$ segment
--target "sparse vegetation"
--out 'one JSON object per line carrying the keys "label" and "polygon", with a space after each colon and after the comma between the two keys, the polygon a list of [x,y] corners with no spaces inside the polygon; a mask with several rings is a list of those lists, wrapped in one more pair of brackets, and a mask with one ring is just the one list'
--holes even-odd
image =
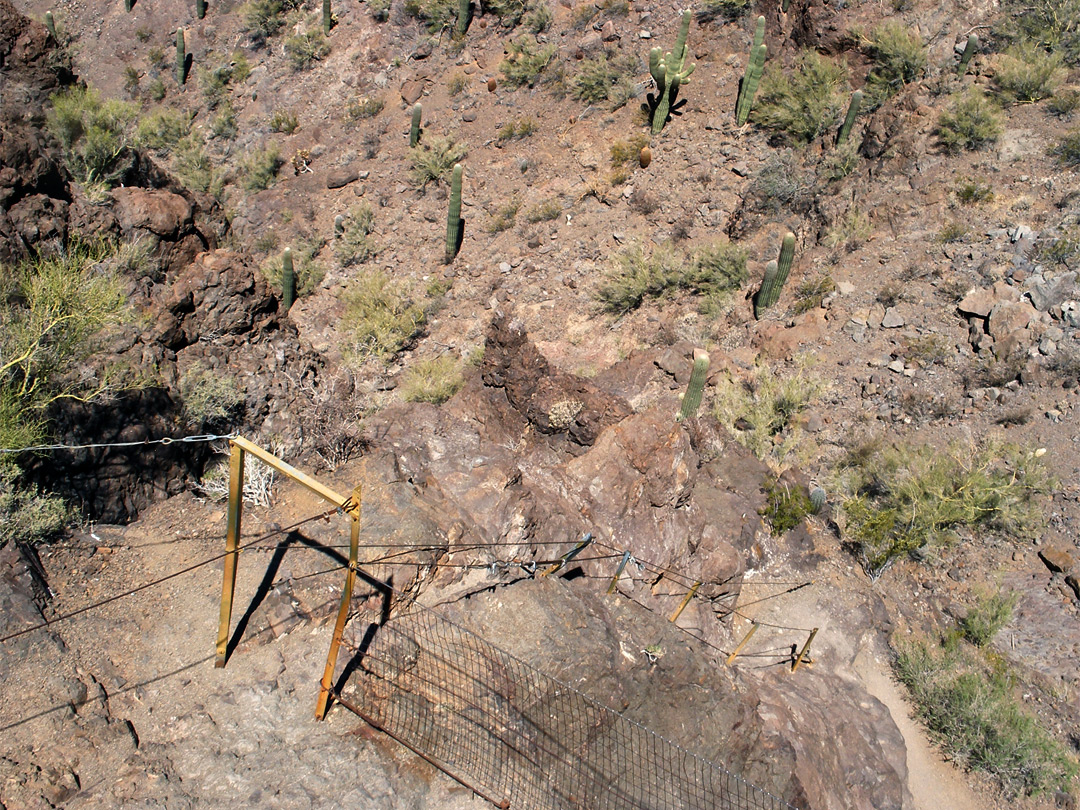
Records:
{"label": "sparse vegetation", "polygon": [[121,158],[129,148],[131,140],[131,128],[137,114],[135,105],[115,99],[102,101],[99,93],[91,88],[76,85],[57,93],[50,98],[51,108],[47,118],[49,130],[62,146],[65,164],[77,182],[87,185],[100,185],[107,188],[119,182]]}
{"label": "sparse vegetation", "polygon": [[247,158],[241,161],[240,181],[243,187],[249,191],[258,191],[268,189],[275,181],[284,161],[276,144],[272,144],[264,148],[253,151]]}
{"label": "sparse vegetation", "polygon": [[271,131],[291,135],[296,131],[299,125],[299,119],[295,112],[282,108],[275,110],[270,119],[269,123]]}
{"label": "sparse vegetation", "polygon": [[1051,154],[1055,155],[1061,163],[1071,168],[1075,168],[1080,165],[1080,128],[1074,128],[1065,134],[1058,143],[1058,144],[1051,149]]}
{"label": "sparse vegetation", "polygon": [[818,308],[826,297],[837,288],[831,276],[825,275],[812,279],[808,279],[799,284],[795,292],[795,302],[791,310],[796,314],[800,314]]}
{"label": "sparse vegetation", "polygon": [[194,427],[207,426],[226,427],[237,417],[244,403],[244,394],[234,378],[224,373],[222,369],[212,369],[196,362],[180,376],[179,387],[183,403],[183,412],[188,424]]}
{"label": "sparse vegetation", "polygon": [[536,204],[526,211],[525,215],[526,221],[532,224],[554,220],[561,216],[563,208],[557,199],[549,199]]}
{"label": "sparse vegetation", "polygon": [[250,0],[240,8],[241,18],[245,31],[249,34],[256,45],[261,45],[267,39],[275,34],[284,24],[284,12],[281,0]]}
{"label": "sparse vegetation", "polygon": [[746,254],[742,249],[727,242],[722,242],[702,249],[698,254],[691,256],[675,249],[671,243],[663,243],[648,253],[640,246],[631,247],[616,256],[598,293],[598,297],[606,310],[617,315],[625,314],[640,306],[647,298],[661,298],[682,290],[713,300],[739,287],[746,278]]}
{"label": "sparse vegetation", "polygon": [[30,487],[20,483],[17,468],[11,463],[0,463],[0,548],[11,542],[30,545],[36,545],[54,539],[63,529],[69,513],[62,499],[46,494],[42,494]]}
{"label": "sparse vegetation", "polygon": [[920,718],[953,759],[968,767],[986,772],[998,780],[1009,795],[1036,794],[1055,789],[1066,790],[1079,769],[1066,750],[1021,707],[1014,696],[1014,679],[1001,662],[992,662],[954,637],[938,642],[915,638],[898,646],[894,668],[898,678],[908,690]]}
{"label": "sparse vegetation", "polygon": [[401,389],[402,398],[409,402],[425,402],[435,404],[441,404],[451,398],[462,386],[464,382],[459,361],[451,355],[445,354],[433,358],[420,360],[412,364],[406,373]]}
{"label": "sparse vegetation", "polygon": [[508,230],[514,226],[517,214],[520,207],[520,201],[515,198],[500,206],[491,219],[488,230],[493,233],[497,233]]}
{"label": "sparse vegetation", "polygon": [[206,152],[202,138],[196,133],[192,133],[179,141],[174,152],[174,170],[185,186],[194,190],[208,193],[220,199],[224,191],[225,177],[216,167]]}
{"label": "sparse vegetation", "polygon": [[427,318],[426,307],[415,302],[403,282],[393,280],[381,270],[374,270],[364,274],[350,285],[345,294],[345,322],[351,330],[349,352],[352,360],[360,362],[373,357],[387,362],[413,340],[422,330]]}
{"label": "sparse vegetation", "polygon": [[454,165],[462,161],[467,153],[467,147],[462,143],[456,141],[451,137],[428,135],[409,151],[412,179],[421,188],[430,182],[449,182]]}
{"label": "sparse vegetation", "polygon": [[526,117],[521,119],[514,119],[500,128],[497,134],[497,141],[500,146],[504,145],[508,142],[515,140],[519,140],[531,136],[536,130],[536,124],[534,119]]}
{"label": "sparse vegetation", "polygon": [[955,190],[955,194],[959,202],[965,205],[973,205],[993,201],[994,195],[991,184],[975,179],[965,178],[960,181]]}
{"label": "sparse vegetation", "polygon": [[808,492],[802,487],[778,479],[765,484],[766,506],[761,509],[760,514],[768,520],[773,536],[781,536],[799,525],[806,517],[814,512]]}
{"label": "sparse vegetation", "polygon": [[407,14],[426,23],[428,31],[433,34],[437,33],[448,27],[452,27],[456,19],[458,5],[456,0],[405,0],[404,9]]}
{"label": "sparse vegetation", "polygon": [[597,104],[604,101],[610,101],[617,107],[625,104],[632,94],[633,65],[627,64],[625,60],[609,59],[605,53],[596,57],[582,61],[577,73],[570,81],[570,93],[575,99],[590,104]]}
{"label": "sparse vegetation", "polygon": [[698,23],[707,23],[718,19],[728,22],[736,20],[749,12],[752,4],[750,0],[704,0],[701,10],[697,14]]}
{"label": "sparse vegetation", "polygon": [[790,72],[784,72],[777,64],[770,64],[765,71],[751,116],[754,122],[774,132],[777,138],[794,145],[809,143],[823,133],[832,129],[837,117],[846,104],[848,93],[845,67],[811,50],[804,50],[796,58]]}
{"label": "sparse vegetation", "polygon": [[510,42],[507,46],[507,55],[498,68],[505,78],[505,83],[508,87],[517,88],[524,86],[532,87],[539,79],[541,74],[554,58],[558,48],[555,44],[537,45],[528,39],[518,39]]}
{"label": "sparse vegetation", "polygon": [[783,210],[799,212],[804,210],[812,198],[814,187],[812,178],[803,170],[794,151],[788,150],[783,152],[770,154],[751,182],[743,203],[749,210],[767,213],[776,213]]}
{"label": "sparse vegetation", "polygon": [[1019,600],[1019,593],[999,591],[994,593],[984,592],[979,594],[976,602],[959,622],[963,637],[973,645],[980,648],[987,646],[998,632],[1002,628],[1011,620],[1014,610]]}
{"label": "sparse vegetation", "polygon": [[384,108],[385,102],[382,98],[374,97],[363,97],[348,104],[346,108],[346,115],[349,120],[354,121],[366,120],[374,117],[380,113]]}
{"label": "sparse vegetation", "polygon": [[975,447],[954,445],[944,452],[939,448],[898,445],[857,461],[850,458],[843,468],[842,480],[846,496],[842,508],[845,520],[844,535],[853,544],[866,572],[875,580],[899,558],[909,555],[926,556],[936,548],[951,541],[959,530],[973,532],[988,530],[1020,538],[1040,525],[1042,519],[1037,496],[1048,491],[1053,483],[1035,453],[1024,451],[1013,445],[990,443]]}
{"label": "sparse vegetation", "polygon": [[374,212],[368,204],[362,203],[351,210],[345,222],[344,231],[335,242],[335,252],[339,261],[345,266],[365,263],[376,257],[379,249],[371,238],[374,227]]}
{"label": "sparse vegetation", "polygon": [[469,79],[464,73],[455,73],[447,82],[448,93],[451,97],[455,97],[459,95],[467,89],[469,84]]}
{"label": "sparse vegetation", "polygon": [[1059,53],[1050,53],[1029,41],[1014,46],[999,57],[993,79],[998,91],[1005,100],[1019,102],[1034,102],[1053,96],[1065,76],[1064,61]]}
{"label": "sparse vegetation", "polygon": [[[314,292],[325,276],[326,269],[316,258],[323,245],[319,240],[312,241],[301,239],[291,245],[296,283],[296,292],[298,296],[305,296]],[[260,269],[263,276],[273,290],[280,292],[282,288],[283,263],[281,253],[271,253],[262,263]]]}
{"label": "sparse vegetation", "polygon": [[315,30],[289,37],[285,43],[285,50],[292,68],[296,71],[305,70],[317,61],[320,61],[329,55],[331,49],[328,41],[321,31]]}
{"label": "sparse vegetation", "polygon": [[856,206],[852,206],[829,230],[825,235],[824,242],[827,246],[840,253],[850,253],[862,246],[870,237],[873,231],[869,215],[861,210]]}
{"label": "sparse vegetation", "polygon": [[136,129],[136,143],[143,148],[154,151],[161,155],[168,154],[180,140],[189,134],[191,127],[191,121],[187,114],[168,108],[156,108],[140,120]]}
{"label": "sparse vegetation", "polygon": [[873,108],[900,91],[905,85],[921,78],[926,68],[928,56],[926,47],[918,33],[905,27],[900,21],[890,20],[873,29],[867,43],[867,51],[875,63],[867,78],[868,100]]}
{"label": "sparse vegetation", "polygon": [[938,121],[938,136],[944,148],[950,152],[958,152],[962,150],[977,150],[995,143],[1004,130],[997,104],[978,88],[972,88],[962,93],[954,95],[947,109],[940,114]]}

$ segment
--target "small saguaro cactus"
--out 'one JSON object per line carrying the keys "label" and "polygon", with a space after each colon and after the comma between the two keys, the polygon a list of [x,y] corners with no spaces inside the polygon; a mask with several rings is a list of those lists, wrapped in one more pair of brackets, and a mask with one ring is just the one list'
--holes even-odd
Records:
{"label": "small saguaro cactus", "polygon": [[765,20],[764,16],[759,16],[756,25],[754,39],[744,76],[740,83],[736,104],[736,122],[740,127],[747,122],[762,74],[768,50],[764,42]]}
{"label": "small saguaro cactus", "polygon": [[770,261],[766,267],[762,285],[754,301],[755,318],[760,318],[764,310],[775,304],[786,281],[792,267],[795,243],[795,235],[789,231],[784,237],[778,260]]}
{"label": "small saguaro cactus", "polygon": [[463,222],[461,216],[461,198],[463,167],[459,164],[455,164],[453,170],[447,222],[445,258],[446,265],[452,263],[460,249],[463,237]]}
{"label": "small saguaro cactus", "polygon": [[331,0],[323,0],[322,7],[322,26],[324,35],[329,36],[333,24],[331,4]]}
{"label": "small saguaro cactus", "polygon": [[966,74],[970,62],[979,45],[979,38],[975,33],[971,33],[968,38],[960,60],[958,66],[957,77],[961,78]]}
{"label": "small saguaro cactus", "polygon": [[335,237],[339,237],[343,236],[345,230],[344,221],[344,216],[340,214],[335,216],[334,225],[334,233]]}
{"label": "small saguaro cactus", "polygon": [[682,12],[680,27],[674,51],[662,55],[661,48],[654,48],[650,51],[649,60],[650,73],[656,86],[651,122],[651,132],[655,135],[661,132],[665,125],[678,94],[680,86],[688,82],[689,77],[695,69],[695,64],[685,65],[687,50],[686,44],[692,13],[688,8]]}
{"label": "small saguaro cactus", "polygon": [[465,36],[471,20],[471,0],[458,0],[458,10],[454,34],[458,39]]}
{"label": "small saguaro cactus", "polygon": [[206,0],[196,0],[196,14],[197,18],[201,20],[205,18],[206,10]]}
{"label": "small saguaro cactus", "polygon": [[695,417],[700,407],[710,362],[709,354],[701,349],[694,348],[693,357],[693,368],[686,392],[682,397],[682,402],[678,419],[680,421]]}
{"label": "small saguaro cactus", "polygon": [[287,313],[294,302],[296,295],[296,279],[291,248],[286,247],[283,253],[282,262],[282,300],[284,309]]}
{"label": "small saguaro cactus", "polygon": [[175,68],[177,85],[183,86],[186,82],[187,68],[187,59],[184,29],[178,28],[176,34],[176,64]]}
{"label": "small saguaro cactus", "polygon": [[59,38],[56,29],[53,15],[51,11],[46,11],[44,16],[46,28],[54,41],[59,42]]}
{"label": "small saguaro cactus", "polygon": [[843,124],[837,136],[837,144],[842,145],[847,142],[852,128],[858,114],[859,109],[864,93],[860,90],[856,90],[852,95],[848,110]]}
{"label": "small saguaro cactus", "polygon": [[413,147],[417,146],[420,140],[421,130],[422,106],[418,101],[414,106],[412,112],[410,135],[409,146]]}

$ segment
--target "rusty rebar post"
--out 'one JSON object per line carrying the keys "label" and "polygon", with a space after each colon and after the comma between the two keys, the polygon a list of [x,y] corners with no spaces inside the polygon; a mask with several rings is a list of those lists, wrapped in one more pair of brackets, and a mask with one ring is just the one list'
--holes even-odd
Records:
{"label": "rusty rebar post", "polygon": [[226,555],[224,561],[224,570],[215,663],[215,668],[223,668],[226,663],[238,557],[238,547],[241,534],[245,455],[245,450],[234,442],[230,442],[230,472],[227,516]]}
{"label": "rusty rebar post", "polygon": [[702,581],[697,581],[686,595],[670,619],[672,623],[676,622],[679,617],[696,593],[702,584]]}
{"label": "rusty rebar post", "polygon": [[350,552],[348,570],[333,634],[321,683],[315,715],[317,720],[325,719],[333,687],[333,677],[344,630],[347,620],[357,571],[359,538],[361,515],[361,489],[358,485],[353,491],[351,500],[354,508],[349,513],[352,520],[350,540]]}
{"label": "rusty rebar post", "polygon": [[813,628],[806,642],[792,664],[791,671],[793,674],[803,661],[807,653],[812,642],[818,631],[818,628]]}

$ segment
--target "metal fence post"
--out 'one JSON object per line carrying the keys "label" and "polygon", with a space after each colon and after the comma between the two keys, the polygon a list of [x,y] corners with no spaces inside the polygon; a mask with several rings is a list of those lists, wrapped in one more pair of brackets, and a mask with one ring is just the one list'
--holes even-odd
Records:
{"label": "metal fence post", "polygon": [[793,674],[805,658],[811,644],[818,631],[818,628],[813,628],[806,642],[792,664],[791,671]]}
{"label": "metal fence post", "polygon": [[229,495],[227,513],[227,531],[222,592],[215,663],[215,668],[223,668],[226,664],[233,597],[235,585],[239,540],[241,533],[245,454],[244,448],[231,441]]}
{"label": "metal fence post", "polygon": [[361,489],[358,485],[353,491],[351,500],[354,506],[350,513],[352,519],[350,541],[350,552],[348,570],[323,677],[320,684],[320,691],[315,714],[317,720],[323,720],[328,708],[338,654],[348,616],[357,570],[359,537],[361,521]]}
{"label": "metal fence post", "polygon": [[671,622],[675,623],[697,591],[703,583],[701,581],[697,581],[686,595],[676,610],[670,618]]}

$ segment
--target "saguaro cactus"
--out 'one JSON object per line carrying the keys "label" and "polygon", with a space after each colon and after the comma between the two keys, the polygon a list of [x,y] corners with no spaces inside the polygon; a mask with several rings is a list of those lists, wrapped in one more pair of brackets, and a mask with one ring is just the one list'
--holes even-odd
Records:
{"label": "saguaro cactus", "polygon": [[125,0],[125,9],[127,12],[131,12],[134,4],[134,0]]}
{"label": "saguaro cactus", "polygon": [[59,40],[55,26],[55,23],[53,15],[50,11],[46,11],[44,16],[46,28],[54,41],[59,42]]}
{"label": "saguaro cactus", "polygon": [[660,48],[654,48],[650,51],[649,60],[650,72],[656,86],[656,94],[652,114],[651,127],[652,134],[658,134],[666,124],[670,111],[676,100],[680,86],[686,83],[695,68],[694,64],[685,67],[687,52],[686,44],[692,13],[689,9],[682,11],[680,27],[674,50],[663,55]]}
{"label": "saguaro cactus", "polygon": [[198,19],[204,19],[206,12],[206,0],[196,0],[196,14]]}
{"label": "saguaro cactus", "polygon": [[454,164],[448,213],[446,237],[445,264],[450,264],[456,256],[460,248],[463,236],[463,226],[461,216],[461,199],[463,167],[459,164]]}
{"label": "saguaro cactus", "polygon": [[332,17],[331,0],[323,0],[322,7],[322,25],[324,35],[329,36],[332,26]]}
{"label": "saguaro cactus", "polygon": [[747,122],[762,74],[767,53],[767,47],[764,43],[765,17],[759,16],[756,26],[754,40],[750,53],[749,60],[740,85],[736,103],[736,122],[740,127]]}
{"label": "saguaro cactus", "polygon": [[977,35],[973,33],[969,35],[958,66],[957,77],[962,78],[966,73],[970,62],[979,44],[979,39]]}
{"label": "saguaro cactus", "polygon": [[779,260],[770,261],[767,265],[761,288],[754,300],[755,318],[760,318],[764,310],[775,304],[792,268],[795,243],[795,235],[789,231],[784,237],[779,256]]}
{"label": "saguaro cactus", "polygon": [[177,85],[183,86],[186,82],[187,65],[186,64],[187,59],[184,29],[178,28],[176,34],[176,64],[175,68]]}
{"label": "saguaro cactus", "polygon": [[334,233],[335,237],[341,237],[344,233],[345,229],[344,222],[344,216],[340,214],[335,216],[334,225]]}
{"label": "saguaro cactus", "polygon": [[682,420],[695,417],[701,405],[703,393],[710,362],[709,354],[701,349],[695,349],[693,355],[693,368],[687,390],[682,398],[682,402],[678,419]]}
{"label": "saguaro cactus", "polygon": [[282,264],[282,300],[284,309],[287,313],[294,302],[296,295],[296,279],[291,248],[286,247],[283,253]]}
{"label": "saguaro cactus", "polygon": [[411,121],[410,138],[409,143],[410,147],[415,147],[419,143],[421,132],[422,105],[418,101],[413,108]]}
{"label": "saguaro cactus", "polygon": [[856,119],[863,96],[862,90],[856,90],[852,95],[848,110],[843,124],[838,134],[837,141],[838,145],[842,145],[848,140],[851,130]]}
{"label": "saguaro cactus", "polygon": [[471,0],[458,0],[458,9],[455,30],[455,37],[460,38],[465,35],[469,26],[471,19]]}

